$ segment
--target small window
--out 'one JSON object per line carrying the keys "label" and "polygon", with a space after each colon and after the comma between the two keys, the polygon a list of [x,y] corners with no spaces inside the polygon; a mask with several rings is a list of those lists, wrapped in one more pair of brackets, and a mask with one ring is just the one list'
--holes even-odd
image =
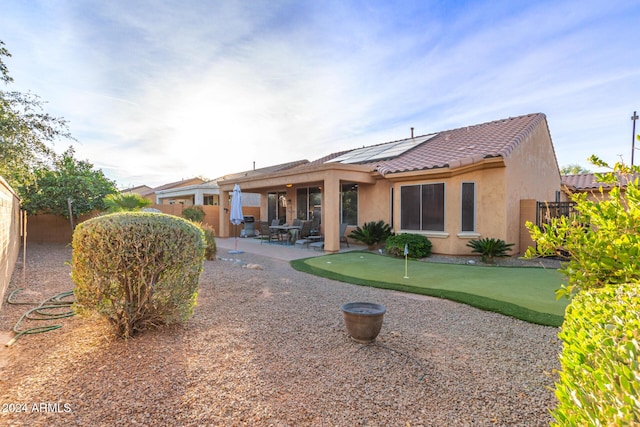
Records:
{"label": "small window", "polygon": [[463,182],[461,190],[461,232],[471,232],[475,231],[475,183],[469,182]]}

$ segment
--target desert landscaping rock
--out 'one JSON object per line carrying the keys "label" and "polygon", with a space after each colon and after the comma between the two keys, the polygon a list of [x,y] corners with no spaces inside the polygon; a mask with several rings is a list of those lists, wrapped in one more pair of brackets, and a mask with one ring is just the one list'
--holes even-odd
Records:
{"label": "desert landscaping rock", "polygon": [[[0,425],[49,426],[53,425],[240,426],[546,426],[552,420],[548,412],[555,404],[553,386],[560,347],[556,328],[538,326],[445,300],[347,284],[307,275],[293,270],[287,262],[244,253],[243,264],[225,261],[206,261],[193,318],[184,324],[148,331],[127,341],[114,338],[107,324],[99,319],[74,317],[57,321],[64,327],[52,332],[21,337],[13,346],[0,348]],[[19,261],[7,293],[22,286],[30,300],[38,301],[73,288],[70,273],[71,248],[64,245],[30,245],[23,279],[23,266]],[[339,306],[349,301],[373,301],[387,307],[382,330],[374,344],[361,345],[348,338]],[[2,304],[0,330],[9,331],[28,306]]]}

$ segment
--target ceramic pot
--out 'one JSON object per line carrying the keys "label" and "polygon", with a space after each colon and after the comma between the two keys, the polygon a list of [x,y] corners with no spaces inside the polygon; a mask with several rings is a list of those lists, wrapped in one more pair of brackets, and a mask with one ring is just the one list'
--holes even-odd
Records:
{"label": "ceramic pot", "polygon": [[341,307],[347,330],[352,339],[360,343],[366,344],[375,341],[382,327],[383,319],[386,309],[383,305],[369,302],[352,302],[341,305]]}

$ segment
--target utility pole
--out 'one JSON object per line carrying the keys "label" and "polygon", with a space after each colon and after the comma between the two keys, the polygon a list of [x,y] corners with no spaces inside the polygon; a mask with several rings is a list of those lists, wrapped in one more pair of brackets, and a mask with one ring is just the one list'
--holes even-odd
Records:
{"label": "utility pole", "polygon": [[633,122],[633,126],[632,145],[631,162],[631,166],[635,165],[634,164],[635,141],[636,139],[636,127],[635,129],[636,122],[639,118],[636,111],[635,110],[631,119]]}

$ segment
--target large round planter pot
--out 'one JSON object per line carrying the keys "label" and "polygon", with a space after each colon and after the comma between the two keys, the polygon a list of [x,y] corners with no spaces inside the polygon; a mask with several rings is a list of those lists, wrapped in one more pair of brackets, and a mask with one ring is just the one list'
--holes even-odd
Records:
{"label": "large round planter pot", "polygon": [[347,330],[352,339],[357,342],[365,344],[373,342],[378,335],[382,327],[383,319],[386,309],[383,305],[369,302],[352,302],[341,305],[341,307]]}

